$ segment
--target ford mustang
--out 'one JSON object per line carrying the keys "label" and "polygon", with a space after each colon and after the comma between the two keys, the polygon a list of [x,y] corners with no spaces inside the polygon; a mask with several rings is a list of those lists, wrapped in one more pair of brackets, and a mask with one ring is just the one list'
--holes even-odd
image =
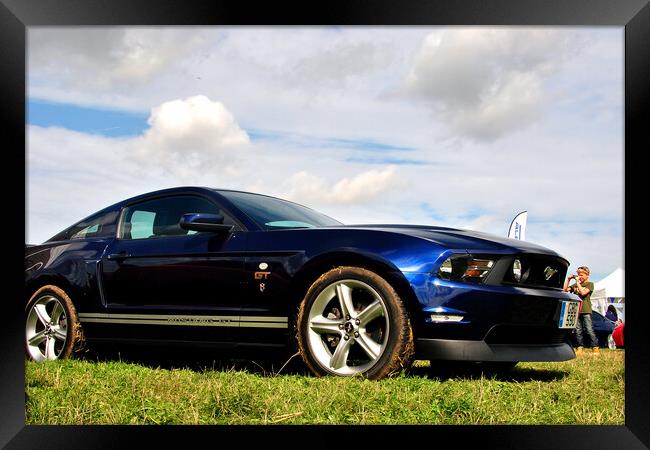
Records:
{"label": "ford mustang", "polygon": [[569,262],[543,246],[473,231],[430,226],[392,225],[345,225],[312,209],[273,197],[239,191],[183,186],[149,193],[116,203],[67,228],[44,243],[25,247],[26,310],[25,345],[27,357],[37,361],[71,357],[84,342],[134,343],[190,346],[211,349],[296,349],[314,375],[362,376],[376,380],[399,372],[415,359],[429,359],[433,367],[443,367],[447,361],[487,361],[511,366],[520,361],[561,361],[576,357],[568,340],[575,325],[580,299],[561,290]]}

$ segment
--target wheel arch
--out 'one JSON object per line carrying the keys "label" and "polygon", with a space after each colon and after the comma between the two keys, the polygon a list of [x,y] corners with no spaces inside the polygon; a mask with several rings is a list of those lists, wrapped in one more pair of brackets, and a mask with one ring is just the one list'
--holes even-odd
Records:
{"label": "wheel arch", "polygon": [[25,287],[25,304],[27,303],[33,294],[41,288],[48,285],[53,285],[65,291],[74,304],[75,299],[78,299],[80,294],[75,286],[67,279],[61,275],[51,274],[44,274],[27,281]]}
{"label": "wheel arch", "polygon": [[395,290],[404,303],[411,318],[412,327],[419,321],[412,319],[420,313],[420,305],[412,288],[400,270],[391,263],[375,254],[363,253],[358,251],[344,250],[339,250],[321,254],[307,262],[293,277],[291,301],[291,307],[295,313],[309,288],[323,273],[337,267],[344,266],[360,267],[376,273],[386,280]]}

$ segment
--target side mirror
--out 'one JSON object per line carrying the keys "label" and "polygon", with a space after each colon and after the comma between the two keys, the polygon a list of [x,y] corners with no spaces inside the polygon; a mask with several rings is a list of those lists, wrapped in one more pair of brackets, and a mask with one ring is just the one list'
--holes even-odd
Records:
{"label": "side mirror", "polygon": [[230,232],[234,226],[223,224],[224,220],[224,216],[219,214],[197,213],[187,213],[182,216],[179,224],[182,229],[195,231],[199,232],[203,231],[220,233],[223,232]]}

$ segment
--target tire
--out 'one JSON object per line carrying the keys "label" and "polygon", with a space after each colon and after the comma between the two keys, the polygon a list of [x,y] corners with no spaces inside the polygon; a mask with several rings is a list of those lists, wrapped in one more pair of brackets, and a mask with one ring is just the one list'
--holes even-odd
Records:
{"label": "tire", "polygon": [[28,358],[38,362],[48,360],[65,359],[70,357],[82,341],[80,327],[75,307],[67,294],[61,289],[52,285],[47,285],[37,290],[31,297],[26,306],[25,350]]}
{"label": "tire", "polygon": [[617,347],[615,341],[613,337],[613,334],[609,334],[607,338],[607,347],[611,350],[615,350]]}
{"label": "tire", "polygon": [[337,267],[325,273],[311,285],[300,305],[297,317],[297,341],[300,353],[307,367],[317,376],[333,375],[340,376],[353,376],[358,375],[375,380],[396,374],[411,364],[414,350],[413,336],[408,313],[405,306],[398,295],[388,282],[374,272],[358,267]]}

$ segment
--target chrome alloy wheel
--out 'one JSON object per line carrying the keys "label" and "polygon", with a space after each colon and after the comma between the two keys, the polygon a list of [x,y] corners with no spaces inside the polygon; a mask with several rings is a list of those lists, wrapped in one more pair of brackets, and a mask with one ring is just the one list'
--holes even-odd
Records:
{"label": "chrome alloy wheel", "polygon": [[64,307],[60,300],[53,296],[46,295],[36,300],[28,312],[26,324],[26,344],[28,352],[32,359],[36,361],[51,360],[57,359],[65,347],[67,336],[67,319]]}
{"label": "chrome alloy wheel", "polygon": [[351,278],[334,282],[323,289],[314,301],[308,315],[308,344],[313,355],[320,365],[337,375],[353,375],[367,371],[374,366],[384,352],[390,331],[386,304],[378,292],[366,283]]}

